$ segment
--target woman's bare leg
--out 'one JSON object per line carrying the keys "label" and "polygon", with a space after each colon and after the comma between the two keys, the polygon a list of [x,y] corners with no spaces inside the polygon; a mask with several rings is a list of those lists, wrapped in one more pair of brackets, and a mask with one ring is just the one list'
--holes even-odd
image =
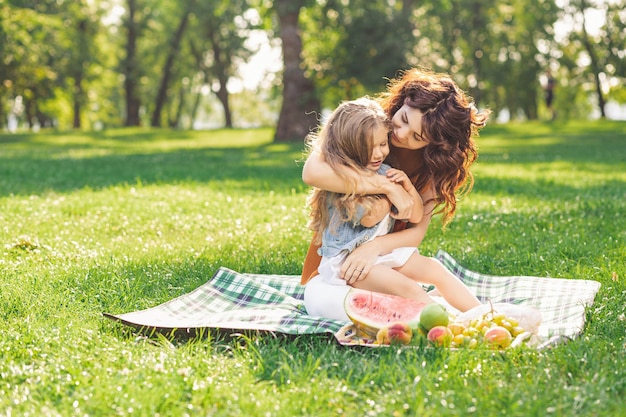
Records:
{"label": "woman's bare leg", "polygon": [[466,311],[481,304],[476,297],[462,281],[443,266],[437,259],[424,256],[416,253],[412,255],[404,265],[395,270],[415,281],[435,286],[443,298],[451,305],[461,311]]}
{"label": "woman's bare leg", "polygon": [[389,267],[381,265],[374,265],[368,274],[364,279],[357,281],[351,284],[353,287],[383,293],[400,296],[427,304],[434,303],[434,301],[427,293],[420,284],[416,281]]}

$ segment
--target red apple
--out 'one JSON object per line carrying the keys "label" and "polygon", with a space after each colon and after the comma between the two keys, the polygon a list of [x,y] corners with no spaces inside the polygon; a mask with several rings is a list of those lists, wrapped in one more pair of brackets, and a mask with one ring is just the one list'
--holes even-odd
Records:
{"label": "red apple", "polygon": [[453,338],[452,331],[446,326],[435,326],[429,330],[427,337],[429,341],[438,346],[449,346]]}
{"label": "red apple", "polygon": [[510,332],[505,328],[501,326],[495,326],[488,329],[484,334],[484,338],[491,347],[500,348],[505,348],[511,345],[512,340],[512,336]]}
{"label": "red apple", "polygon": [[412,336],[412,330],[407,323],[401,322],[396,322],[388,325],[382,328],[378,331],[376,341],[380,344],[391,344],[396,343],[407,344],[411,342]]}

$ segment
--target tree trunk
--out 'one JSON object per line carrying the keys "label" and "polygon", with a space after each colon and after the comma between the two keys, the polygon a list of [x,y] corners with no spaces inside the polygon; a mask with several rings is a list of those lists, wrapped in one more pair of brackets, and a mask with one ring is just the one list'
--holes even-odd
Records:
{"label": "tree trunk", "polygon": [[194,101],[190,114],[190,119],[189,130],[193,130],[195,122],[202,99],[202,93],[197,91]]}
{"label": "tree trunk", "polygon": [[602,90],[601,85],[601,83],[599,75],[599,71],[594,71],[594,76],[596,89],[596,93],[598,98],[598,105],[600,110],[601,116],[599,116],[603,119],[606,119],[605,105],[605,101]]}
{"label": "tree trunk", "polygon": [[3,111],[5,106],[4,99],[4,92],[2,87],[0,85],[0,130],[2,130],[8,123],[7,114]]}
{"label": "tree trunk", "polygon": [[34,100],[30,99],[26,100],[24,100],[24,114],[30,131],[34,128],[35,112],[36,112]]}
{"label": "tree trunk", "polygon": [[170,43],[170,47],[164,68],[163,69],[163,74],[156,99],[155,108],[152,116],[151,125],[153,127],[161,127],[161,115],[163,107],[167,97],[167,92],[174,62],[175,59],[180,49],[180,45],[189,20],[192,2],[189,1],[176,31]]}
{"label": "tree trunk", "polygon": [[208,36],[210,40],[213,51],[213,55],[214,61],[212,69],[217,76],[219,85],[218,89],[215,93],[223,108],[226,128],[232,128],[232,117],[229,105],[229,94],[227,88],[227,82],[229,77],[227,71],[229,64],[228,57],[223,52],[219,42],[219,35],[210,27],[208,31]]}
{"label": "tree trunk", "polygon": [[126,117],[125,126],[140,126],[140,117],[139,113],[140,105],[140,99],[138,93],[138,83],[139,79],[138,72],[136,52],[136,46],[138,35],[138,25],[135,21],[136,0],[127,0],[128,12],[128,19],[126,23],[127,35],[126,54],[126,58],[123,65],[125,78],[124,82],[126,106]]}
{"label": "tree trunk", "polygon": [[472,51],[473,55],[472,57],[474,74],[476,78],[476,86],[470,89],[472,97],[477,104],[480,104],[482,97],[480,86],[480,82],[482,78],[482,60],[483,52],[482,48],[483,42],[480,41],[479,36],[480,34],[484,33],[485,27],[482,14],[481,2],[478,1],[473,4],[472,23],[471,34],[472,42]]}
{"label": "tree trunk", "polygon": [[180,120],[184,109],[185,99],[185,90],[182,86],[179,90],[179,98],[173,118],[170,118],[168,122],[170,128],[176,128],[180,127]]}
{"label": "tree trunk", "polygon": [[582,41],[590,58],[592,72],[594,77],[596,92],[598,99],[598,104],[602,119],[606,119],[605,106],[605,100],[602,91],[600,76],[601,71],[596,52],[587,32],[586,28],[585,11],[588,6],[585,0],[582,0],[580,4],[580,10],[582,17]]}
{"label": "tree trunk", "polygon": [[220,85],[216,95],[221,103],[224,111],[225,125],[226,128],[233,128],[232,118],[232,114],[230,110],[229,99],[229,94],[227,90],[226,85],[227,80],[225,80],[220,77],[219,85]]}
{"label": "tree trunk", "polygon": [[73,129],[81,129],[81,106],[83,94],[82,81],[82,71],[80,71],[75,74],[74,81],[73,109]]}
{"label": "tree trunk", "polygon": [[88,47],[87,43],[89,42],[88,23],[86,19],[80,19],[77,25],[77,30],[79,37],[77,41],[78,47],[76,63],[72,69],[70,70],[74,79],[73,94],[73,129],[81,129],[81,110],[83,105],[86,101],[84,95],[83,80],[85,77],[85,71],[88,54]]}
{"label": "tree trunk", "polygon": [[299,12],[304,2],[300,0],[274,0],[274,6],[278,15],[284,67],[283,78],[283,100],[274,139],[275,142],[296,141],[302,141],[316,126],[318,122],[317,117],[320,111],[320,102],[315,93],[315,88],[313,82],[305,77],[304,72],[301,67],[301,61],[302,43],[298,26]]}
{"label": "tree trunk", "polygon": [[[209,80],[209,73],[207,68],[205,68],[203,61],[203,55],[201,51],[196,46],[194,42],[190,40],[189,45],[192,54],[196,61],[198,69],[202,72],[203,76],[202,84],[208,84]],[[197,91],[191,110],[190,115],[190,122],[189,129],[193,129],[193,128],[202,99],[202,95],[201,91]]]}

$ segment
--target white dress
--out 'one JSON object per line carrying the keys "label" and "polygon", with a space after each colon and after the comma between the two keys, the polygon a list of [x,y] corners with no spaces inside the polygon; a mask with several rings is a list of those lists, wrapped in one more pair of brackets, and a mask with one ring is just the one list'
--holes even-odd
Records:
{"label": "white dress", "polygon": [[[304,303],[309,315],[341,320],[349,321],[343,306],[345,297],[351,287],[339,275],[340,268],[348,254],[344,251],[335,257],[323,257],[318,268],[319,274],[306,283],[304,294]],[[404,265],[408,260],[419,249],[412,247],[400,247],[389,253],[378,257],[374,264],[395,268]],[[387,234],[388,226],[392,219],[388,214],[378,225],[376,232],[371,239]]]}

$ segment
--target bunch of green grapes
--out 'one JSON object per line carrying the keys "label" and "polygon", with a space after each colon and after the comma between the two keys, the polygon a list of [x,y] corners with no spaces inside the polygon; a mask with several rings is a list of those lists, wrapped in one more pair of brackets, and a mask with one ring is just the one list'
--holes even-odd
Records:
{"label": "bunch of green grapes", "polygon": [[452,334],[452,338],[450,346],[458,348],[462,347],[473,348],[477,347],[482,344],[496,348],[507,348],[517,336],[525,332],[516,319],[494,311],[490,311],[479,318],[471,320],[467,326],[457,322],[452,322],[447,325]]}

